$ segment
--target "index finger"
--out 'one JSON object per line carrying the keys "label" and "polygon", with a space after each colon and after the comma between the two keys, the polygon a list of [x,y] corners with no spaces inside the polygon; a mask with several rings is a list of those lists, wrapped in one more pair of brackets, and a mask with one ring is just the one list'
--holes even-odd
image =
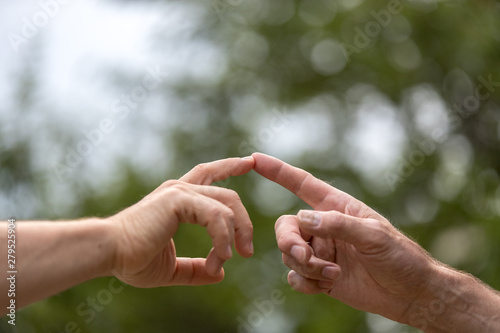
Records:
{"label": "index finger", "polygon": [[200,164],[195,167],[181,178],[178,180],[188,183],[200,185],[209,185],[215,182],[227,179],[232,176],[238,176],[243,175],[251,171],[254,166],[254,160],[251,156],[246,158],[232,158],[220,160],[208,163]]}
{"label": "index finger", "polygon": [[355,199],[349,195],[327,184],[323,181],[316,178],[309,173],[299,168],[294,167],[276,158],[260,153],[253,154],[255,162],[254,170],[261,175],[270,180],[286,188],[312,207],[317,210],[330,210],[334,209],[345,213],[345,208],[348,203]]}

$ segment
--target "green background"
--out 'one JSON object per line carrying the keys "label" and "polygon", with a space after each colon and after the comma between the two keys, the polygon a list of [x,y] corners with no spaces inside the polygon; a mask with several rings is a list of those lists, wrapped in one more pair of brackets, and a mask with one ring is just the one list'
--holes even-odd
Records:
{"label": "green background", "polygon": [[[106,143],[96,148],[103,157],[114,147],[151,135],[159,150],[156,166],[145,168],[139,162],[115,155],[100,162],[114,165],[113,177],[96,173],[87,159],[58,180],[53,168],[41,167],[35,162],[47,152],[57,149],[63,152],[55,163],[64,163],[65,152],[85,139],[81,131],[97,128],[99,123],[76,125],[76,131],[57,121],[31,121],[53,106],[37,93],[41,68],[37,61],[43,42],[33,43],[24,55],[26,66],[10,82],[17,88],[13,105],[0,107],[5,121],[0,121],[0,195],[13,198],[11,210],[2,211],[2,218],[68,219],[90,216],[108,216],[134,203],[164,181],[181,176],[198,163],[261,151],[276,155],[366,202],[442,261],[471,273],[500,290],[500,189],[499,185],[500,153],[500,1],[313,1],[189,0],[182,1],[124,1],[115,3],[133,10],[135,5],[174,9],[182,6],[197,14],[184,19],[197,21],[195,31],[177,36],[187,43],[208,43],[224,53],[223,75],[203,80],[186,75],[161,85],[154,93],[168,113],[158,119],[149,119],[158,105],[146,103],[132,112],[125,125],[132,129],[127,140],[115,132],[105,137]],[[252,322],[256,332],[413,332],[417,330],[360,312],[323,295],[307,296],[293,291],[285,281],[286,271],[274,239],[274,223],[281,214],[294,214],[306,205],[278,186],[267,182],[254,173],[217,184],[238,191],[255,227],[255,256],[249,260],[237,256],[225,265],[226,279],[218,285],[198,287],[174,287],[146,290],[125,286],[91,319],[77,313],[78,306],[90,297],[107,297],[111,277],[90,281],[18,311],[16,332],[62,332],[73,322],[83,332],[236,332],[242,320]],[[206,256],[211,243],[203,228],[183,224],[175,238],[179,255]],[[109,100],[141,83],[144,73],[127,72],[126,68],[110,68],[105,72],[116,92],[102,91]],[[158,24],[150,47],[159,53],[168,48],[163,39],[163,25]],[[385,143],[381,145],[361,145],[360,136]],[[61,107],[69,115],[82,111],[75,104]],[[40,147],[36,142],[42,137],[51,137],[51,144]],[[1,332],[14,332],[3,318],[0,322]],[[192,63],[192,71],[203,71],[203,63]],[[490,90],[480,86],[484,80],[493,82]],[[280,300],[269,307],[273,295],[279,295]],[[398,11],[384,16],[394,4]],[[486,98],[478,100],[476,87]],[[57,199],[69,195],[71,202]]]}

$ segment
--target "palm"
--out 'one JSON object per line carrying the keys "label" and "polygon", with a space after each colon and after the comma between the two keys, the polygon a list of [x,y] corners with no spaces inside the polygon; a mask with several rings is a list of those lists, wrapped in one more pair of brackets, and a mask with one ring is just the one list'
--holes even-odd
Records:
{"label": "palm", "polygon": [[[396,312],[390,315],[391,319],[397,320],[403,316],[405,309],[403,305],[407,303],[407,299],[412,297],[418,289],[417,286],[422,282],[415,279],[418,275],[410,273],[414,270],[410,267],[400,266],[396,268],[391,267],[387,268],[386,262],[395,260],[395,258],[390,258],[390,255],[382,252],[375,254],[364,254],[359,252],[353,245],[341,240],[335,240],[336,248],[336,263],[342,268],[343,278],[335,284],[334,288],[327,292],[328,295],[354,307],[360,310],[381,313],[389,308],[401,309],[401,312]],[[393,305],[401,303],[399,307]]]}
{"label": "palm", "polygon": [[170,244],[148,262],[144,263],[144,267],[126,278],[129,281],[124,281],[132,285],[141,288],[148,288],[162,286],[168,286],[175,270],[176,260],[176,254],[174,242],[171,240]]}

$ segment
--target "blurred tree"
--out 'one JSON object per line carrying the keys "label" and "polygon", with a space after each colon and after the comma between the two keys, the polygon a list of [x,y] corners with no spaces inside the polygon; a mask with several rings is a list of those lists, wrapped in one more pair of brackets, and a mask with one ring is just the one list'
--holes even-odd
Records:
{"label": "blurred tree", "polygon": [[[189,43],[209,43],[224,54],[218,68],[223,75],[206,76],[204,80],[189,73],[162,87],[166,105],[172,106],[163,126],[148,121],[149,104],[133,117],[136,139],[151,130],[160,146],[169,151],[168,169],[150,175],[128,159],[117,159],[119,172],[113,181],[101,183],[98,190],[86,183],[84,163],[65,179],[66,191],[77,193],[71,204],[52,202],[47,206],[38,204],[29,216],[60,218],[92,215],[107,216],[135,202],[167,178],[177,178],[198,163],[232,156],[245,155],[258,150],[274,154],[312,173],[373,206],[442,261],[475,275],[500,290],[500,184],[500,135],[500,3],[496,1],[382,1],[204,0],[150,2],[204,13],[195,31],[182,37]],[[415,332],[404,325],[388,325],[376,317],[370,317],[322,295],[306,296],[293,292],[284,279],[286,272],[275,246],[273,223],[280,214],[292,214],[307,206],[285,191],[253,174],[217,184],[238,191],[254,222],[256,256],[251,259],[233,258],[226,266],[226,280],[217,286],[144,290],[127,287],[89,321],[77,311],[78,306],[108,287],[109,279],[99,279],[77,287],[19,312],[20,332],[61,332],[73,324],[83,332],[117,331],[126,332],[238,332],[311,332]],[[53,188],[48,169],[37,169],[34,160],[35,127],[14,145],[4,144],[16,132],[4,124],[0,127],[1,195],[7,197],[26,188],[36,197],[49,197]],[[184,225],[176,237],[180,254],[203,256],[211,247],[203,229]],[[18,107],[13,112],[28,110],[39,82],[23,78],[37,75],[26,70],[19,82]],[[47,124],[43,131],[55,133],[59,147],[74,146],[78,138],[56,124]],[[159,24],[154,46],[162,53],[164,38]],[[129,86],[137,78],[116,80],[115,85]],[[192,63],[192,72],[204,71],[203,63]],[[271,302],[274,292],[283,302]],[[126,71],[117,77],[133,77]],[[125,1],[130,7],[140,1]],[[0,330],[10,329],[1,321]],[[68,113],[77,109],[68,105]]]}

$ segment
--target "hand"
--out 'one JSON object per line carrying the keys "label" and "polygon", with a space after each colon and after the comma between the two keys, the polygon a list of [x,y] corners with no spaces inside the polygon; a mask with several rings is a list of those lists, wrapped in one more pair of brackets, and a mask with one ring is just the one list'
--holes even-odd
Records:
{"label": "hand", "polygon": [[[112,273],[121,280],[136,287],[152,287],[174,285],[200,285],[220,282],[224,278],[223,263],[232,256],[233,238],[237,252],[245,257],[250,257],[253,253],[252,239],[253,235],[253,228],[247,212],[237,194],[231,190],[206,185],[234,176],[246,174],[253,168],[254,162],[253,158],[241,159],[235,158],[198,165],[179,180],[171,180],[164,183],[138,203],[110,218],[110,224],[114,226],[116,243],[114,259],[112,265]],[[198,224],[205,227],[213,241],[213,249],[206,258],[177,258],[173,238],[180,223]]]}
{"label": "hand", "polygon": [[413,301],[419,297],[438,267],[434,260],[417,244],[402,234],[383,217],[361,202],[314,177],[303,170],[291,166],[277,159],[258,153],[254,155],[256,172],[288,189],[317,211],[300,211],[297,216],[282,216],[277,222],[275,227],[278,245],[283,254],[283,262],[292,269],[288,277],[289,284],[298,291],[308,294],[324,293],[360,310],[381,314],[386,317],[404,323],[408,323],[409,309]]}

